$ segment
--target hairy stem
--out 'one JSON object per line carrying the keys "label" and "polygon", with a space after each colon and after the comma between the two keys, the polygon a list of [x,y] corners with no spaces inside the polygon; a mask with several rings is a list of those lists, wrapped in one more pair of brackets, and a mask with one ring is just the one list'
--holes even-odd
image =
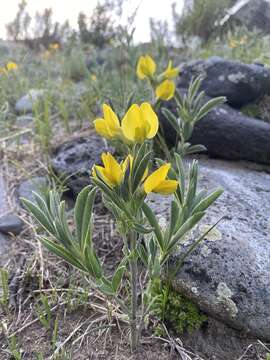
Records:
{"label": "hairy stem", "polygon": [[[134,351],[137,349],[138,342],[137,313],[137,296],[138,298],[137,289],[137,259],[135,254],[134,253],[130,260],[131,283],[131,315],[130,319],[131,341],[131,350]],[[130,251],[132,252],[135,250],[136,246],[136,233],[132,232],[131,231],[130,238]]]}

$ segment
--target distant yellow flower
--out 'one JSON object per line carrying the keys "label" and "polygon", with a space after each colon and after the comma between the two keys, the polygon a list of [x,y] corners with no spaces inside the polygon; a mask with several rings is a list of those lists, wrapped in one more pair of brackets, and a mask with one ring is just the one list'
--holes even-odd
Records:
{"label": "distant yellow flower", "polygon": [[5,67],[0,67],[0,76],[2,74],[3,75],[7,75],[7,71]]}
{"label": "distant yellow flower", "polygon": [[8,62],[6,65],[6,68],[8,72],[11,71],[17,70],[18,69],[18,65],[14,62],[10,62],[12,61]]}
{"label": "distant yellow flower", "polygon": [[238,45],[237,41],[233,39],[230,39],[229,43],[229,47],[233,49],[237,47]]}
{"label": "distant yellow flower", "polygon": [[246,44],[248,39],[246,35],[245,35],[241,37],[239,41],[239,44],[242,45]]}
{"label": "distant yellow flower", "polygon": [[55,50],[54,51],[59,49],[60,47],[59,43],[53,43],[49,45],[49,49],[51,50]]}
{"label": "distant yellow flower", "polygon": [[162,74],[163,78],[166,79],[171,79],[177,77],[179,73],[179,69],[177,68],[173,68],[172,65],[172,61],[170,60],[166,69]]}
{"label": "distant yellow flower", "polygon": [[147,55],[143,56],[141,56],[138,61],[137,68],[137,75],[139,78],[140,79],[148,78],[152,78],[153,76],[156,71],[156,64],[154,61],[151,56]]}
{"label": "distant yellow flower", "polygon": [[175,85],[173,81],[169,80],[164,80],[161,84],[157,86],[156,91],[155,91],[157,99],[159,99],[167,101],[171,99],[174,95],[175,91]]}
{"label": "distant yellow flower", "polygon": [[103,118],[99,118],[95,120],[94,121],[94,125],[97,132],[99,134],[107,139],[112,139],[116,137],[121,137],[122,133],[119,120],[117,116],[108,104],[103,104]]}
{"label": "distant yellow flower", "polygon": [[96,81],[97,79],[96,75],[94,73],[93,75],[92,73],[91,78],[92,81]]}
{"label": "distant yellow flower", "polygon": [[44,59],[49,59],[51,56],[52,55],[50,51],[48,50],[44,51],[41,55],[41,57]]}
{"label": "distant yellow flower", "polygon": [[133,104],[129,109],[125,115],[122,121],[121,127],[123,132],[124,137],[129,141],[135,143],[141,143],[148,139],[153,138],[156,134],[158,130],[159,125],[157,116],[149,103],[144,103],[139,106],[137,104]]}
{"label": "distant yellow flower", "polygon": [[103,180],[108,186],[113,187],[120,185],[122,181],[124,176],[124,172],[123,168],[110,153],[102,153],[101,157],[104,165],[104,167],[96,165],[93,168],[93,172],[92,170],[93,177],[97,178],[97,171],[101,176]]}
{"label": "distant yellow flower", "polygon": [[151,174],[145,181],[143,187],[146,194],[151,193],[149,192],[159,193],[163,195],[168,195],[173,193],[177,190],[178,182],[175,180],[170,180],[166,179],[169,170],[171,166],[172,165],[168,163],[163,165]]}

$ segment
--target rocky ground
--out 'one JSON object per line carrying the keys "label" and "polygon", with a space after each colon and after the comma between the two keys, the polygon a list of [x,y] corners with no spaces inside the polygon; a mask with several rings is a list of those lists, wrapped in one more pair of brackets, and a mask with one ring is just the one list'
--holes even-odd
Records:
{"label": "rocky ground", "polygon": [[[138,353],[132,357],[128,349],[126,323],[120,309],[105,301],[101,295],[88,292],[89,284],[65,263],[57,259],[41,247],[32,221],[20,203],[20,197],[33,198],[32,191],[37,191],[55,182],[59,189],[64,190],[68,206],[72,205],[77,194],[89,181],[90,170],[93,164],[99,162],[101,152],[108,150],[108,145],[89,128],[89,124],[68,134],[63,132],[63,122],[56,124],[57,134],[50,134],[53,145],[45,156],[35,142],[34,133],[34,104],[47,93],[42,89],[30,89],[14,102],[15,129],[23,132],[22,136],[9,138],[7,130],[2,138],[0,172],[0,266],[8,271],[9,296],[5,299],[5,289],[2,285],[1,322],[2,326],[0,359],[12,359],[16,350],[20,352],[22,359],[42,359],[41,352],[47,360],[59,352],[58,359],[144,359],[227,360],[265,360],[270,341],[270,225],[269,221],[270,207],[270,124],[264,119],[245,115],[241,108],[270,94],[270,69],[257,64],[247,65],[218,58],[212,58],[206,61],[197,61],[183,65],[178,87],[185,94],[188,82],[194,74],[203,73],[206,78],[202,84],[207,96],[226,95],[228,102],[210,113],[196,126],[192,138],[194,144],[203,143],[209,151],[203,156],[194,156],[199,160],[200,176],[200,188],[208,190],[218,187],[224,188],[224,194],[211,208],[205,219],[194,232],[190,234],[171,260],[172,267],[195,239],[210,226],[221,220],[191,256],[186,259],[174,282],[174,289],[192,301],[208,317],[202,327],[191,334],[178,335],[169,327],[163,337],[153,336],[156,318],[150,319],[143,335],[143,344]],[[121,243],[110,214],[97,202],[95,217],[95,244],[109,272],[117,265],[121,251]],[[160,216],[166,219],[168,212],[168,200],[154,195],[149,202]],[[40,293],[47,296],[51,307],[49,325],[43,319],[45,303],[41,301]],[[166,140],[173,145],[176,133],[161,120],[165,127]],[[78,98],[82,99],[87,89],[76,84]],[[186,160],[187,168],[192,158]]]}

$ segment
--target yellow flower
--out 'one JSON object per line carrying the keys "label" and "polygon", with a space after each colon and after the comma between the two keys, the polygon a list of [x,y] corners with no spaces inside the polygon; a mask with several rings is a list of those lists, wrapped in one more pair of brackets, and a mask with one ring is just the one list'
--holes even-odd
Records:
{"label": "yellow flower", "polygon": [[174,95],[175,91],[175,85],[173,81],[169,80],[164,80],[161,84],[157,86],[156,91],[155,91],[157,99],[159,99],[167,101],[171,99]]}
{"label": "yellow flower", "polygon": [[159,125],[157,116],[149,103],[144,103],[139,106],[137,104],[133,104],[129,109],[125,115],[122,121],[121,125],[124,137],[129,141],[135,143],[141,143],[148,139],[153,138],[156,134],[158,130]]}
{"label": "yellow flower", "polygon": [[162,74],[163,78],[166,79],[171,79],[177,77],[179,73],[179,69],[177,68],[173,68],[172,65],[172,61],[170,60],[166,69]]}
{"label": "yellow flower", "polygon": [[5,67],[0,67],[0,75],[3,74],[3,75],[7,75],[7,71]]}
{"label": "yellow flower", "polygon": [[15,62],[11,62],[11,61],[7,63],[6,68],[8,72],[10,71],[17,70],[18,66]]}
{"label": "yellow flower", "polygon": [[137,68],[137,75],[139,78],[140,79],[148,78],[152,78],[152,77],[156,71],[156,64],[152,58],[151,56],[147,55],[143,56],[141,56],[138,61]]}
{"label": "yellow flower", "polygon": [[173,193],[177,190],[178,182],[175,180],[166,180],[167,175],[169,170],[171,166],[172,165],[168,163],[163,165],[158,169],[151,174],[145,181],[143,186],[146,194],[151,193],[149,192],[159,193],[163,195],[168,195]]}
{"label": "yellow flower", "polygon": [[229,42],[229,47],[233,49],[237,47],[238,45],[237,41],[233,39],[232,38]]}
{"label": "yellow flower", "polygon": [[51,56],[52,55],[50,51],[48,50],[44,51],[41,55],[41,57],[44,59],[49,59]]}
{"label": "yellow flower", "polygon": [[54,50],[58,50],[60,46],[59,43],[53,43],[49,45],[49,49]]}
{"label": "yellow flower", "polygon": [[94,125],[97,132],[99,134],[107,139],[111,139],[117,137],[121,137],[122,133],[119,120],[117,116],[108,104],[103,104],[103,113],[104,118],[99,118],[95,120],[94,121]]}
{"label": "yellow flower", "polygon": [[111,187],[117,186],[121,183],[124,176],[125,170],[116,160],[110,153],[102,153],[101,157],[104,165],[104,167],[96,165],[93,168],[93,172],[92,170],[93,177],[97,178],[97,172],[95,171],[98,171],[102,177],[105,183]]}
{"label": "yellow flower", "polygon": [[94,73],[93,75],[92,73],[91,78],[92,81],[96,81],[97,79],[96,75]]}
{"label": "yellow flower", "polygon": [[242,45],[246,44],[248,39],[246,35],[244,37],[243,35],[240,39],[239,44]]}

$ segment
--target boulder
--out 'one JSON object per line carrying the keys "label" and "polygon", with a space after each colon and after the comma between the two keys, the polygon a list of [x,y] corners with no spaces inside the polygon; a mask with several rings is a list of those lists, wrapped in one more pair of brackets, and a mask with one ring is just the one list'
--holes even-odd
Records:
{"label": "boulder", "polygon": [[37,192],[37,193],[44,189],[48,186],[48,182],[46,178],[44,177],[35,177],[24,181],[19,185],[18,190],[18,197],[20,198],[24,198],[30,201],[35,201],[35,198],[33,192]]}
{"label": "boulder", "polygon": [[41,99],[44,94],[44,92],[41,88],[40,90],[35,89],[31,89],[29,92],[18,100],[15,105],[15,109],[16,113],[21,114],[27,114],[32,112],[34,106],[37,102],[37,101]]}
{"label": "boulder", "polygon": [[[270,164],[270,124],[261,120],[249,117],[234,109],[226,105],[218,107],[210,112],[201,120],[195,126],[190,142],[193,144],[201,144],[206,146],[208,154],[214,157],[231,160],[245,160],[263,164]],[[164,128],[165,138],[168,144],[175,145],[176,133],[161,113],[159,117]],[[175,112],[175,109],[172,103],[168,104],[164,105]]]}
{"label": "boulder", "polygon": [[250,30],[260,30],[267,34],[270,34],[270,0],[258,0],[254,1],[246,0],[242,2],[242,6],[235,7],[235,11],[232,11],[232,14],[228,22],[232,22],[237,25],[242,26],[246,26]]}
{"label": "boulder", "polygon": [[[257,171],[251,169],[251,165],[201,158],[199,162],[200,166],[200,179],[199,184],[201,188],[212,190],[221,186],[224,190],[223,195],[212,205],[198,227],[183,241],[183,245],[176,251],[170,261],[173,265],[188,248],[191,242],[223,216],[222,221],[208,234],[204,240],[186,260],[174,280],[173,285],[175,289],[189,298],[210,316],[248,336],[260,338],[270,342],[270,224],[269,220],[270,208],[270,175],[257,166]],[[151,198],[151,206],[160,216],[167,217],[169,206],[168,198],[156,195]]]}
{"label": "boulder", "polygon": [[211,57],[206,60],[199,60],[193,61],[180,65],[181,72],[178,81],[178,87],[187,88],[192,78],[197,76],[200,74],[204,76],[202,83],[201,89],[205,91],[206,95],[211,97],[226,96],[228,104],[234,107],[240,107],[257,100],[263,96],[263,95],[270,94],[270,69],[258,64],[244,64],[239,62],[218,57]]}
{"label": "boulder", "polygon": [[101,153],[105,151],[112,151],[106,146],[106,142],[99,136],[95,134],[92,134],[87,137],[81,137],[73,139],[59,146],[56,150],[52,160],[52,166],[54,170],[61,179],[66,180],[66,184],[71,190],[74,195],[77,195],[85,186],[89,185],[91,170],[94,164],[100,163]]}
{"label": "boulder", "polygon": [[0,232],[8,234],[9,233],[13,233],[11,234],[17,235],[21,232],[23,227],[23,223],[21,219],[16,215],[12,214],[8,214],[1,217],[0,218]]}

